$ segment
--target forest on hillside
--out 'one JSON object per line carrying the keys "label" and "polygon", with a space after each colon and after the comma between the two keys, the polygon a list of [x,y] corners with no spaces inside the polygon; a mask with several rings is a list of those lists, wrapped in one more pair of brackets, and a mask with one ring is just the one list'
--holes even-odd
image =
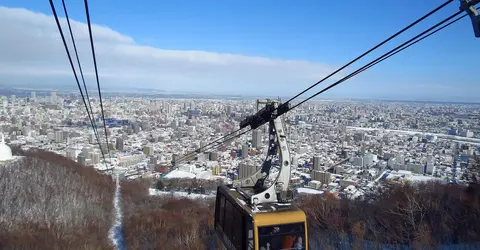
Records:
{"label": "forest on hillside", "polygon": [[[114,219],[112,200],[115,188],[114,182],[111,177],[100,174],[90,167],[83,166],[62,156],[41,150],[32,150],[25,152],[21,152],[25,157],[6,166],[0,166],[0,249],[111,249],[111,244],[107,236]],[[18,154],[18,149],[13,151]]]}
{"label": "forest on hillside", "polygon": [[[114,249],[107,235],[114,219],[113,196],[115,185],[111,177],[99,173],[90,167],[83,166],[59,155],[41,150],[21,151],[16,150],[17,154],[26,155],[23,159],[0,169],[0,229],[0,249]],[[364,200],[337,200],[331,195],[321,198],[315,195],[306,195],[298,198],[297,203],[307,214],[311,242],[326,249],[334,249],[337,243],[346,239],[354,247],[360,247],[363,241],[418,247],[432,247],[445,244],[456,244],[480,241],[480,189],[478,184],[472,184],[468,187],[430,182],[417,185],[392,185],[369,196]],[[155,181],[146,179],[121,182],[123,217],[123,232],[127,249],[209,249],[213,234],[214,199],[190,199],[167,196],[149,196],[148,189],[160,185]],[[199,185],[209,189],[217,183],[199,182],[194,184],[178,180],[171,180],[167,183],[171,188],[184,187],[195,188]]]}

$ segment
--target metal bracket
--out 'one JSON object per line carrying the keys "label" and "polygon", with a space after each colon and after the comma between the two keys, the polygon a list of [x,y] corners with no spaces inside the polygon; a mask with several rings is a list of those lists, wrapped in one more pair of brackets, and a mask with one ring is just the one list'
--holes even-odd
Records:
{"label": "metal bracket", "polygon": [[[276,112],[279,106],[279,101],[274,101],[268,100],[266,101],[259,101],[256,103],[263,103],[267,105],[255,115],[248,117],[242,123],[242,127],[249,126],[256,127],[267,122],[269,123],[269,145],[266,159],[261,168],[256,173],[249,177],[234,182],[234,186],[241,188],[251,187],[253,186],[255,194],[250,197],[250,203],[255,206],[262,203],[281,202],[288,202],[291,200],[289,186],[290,177],[291,171],[289,150],[286,138],[285,127],[283,121]],[[278,148],[280,165],[278,175],[272,185],[265,189],[264,184],[270,173],[273,157],[277,155]]]}
{"label": "metal bracket", "polygon": [[475,37],[480,38],[480,18],[479,14],[477,10],[474,6],[480,2],[480,0],[460,0],[460,10],[465,11],[467,12],[470,17],[474,31]]}

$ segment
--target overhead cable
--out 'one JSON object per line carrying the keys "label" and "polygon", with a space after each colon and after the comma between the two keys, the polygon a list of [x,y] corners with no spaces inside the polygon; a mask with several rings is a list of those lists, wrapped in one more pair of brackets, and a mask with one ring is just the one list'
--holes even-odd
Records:
{"label": "overhead cable", "polygon": [[415,40],[436,28],[441,25],[445,23],[459,15],[462,11],[461,10],[433,26],[424,31],[413,38],[407,41],[386,53],[359,69],[345,77],[330,85],[298,103],[290,108],[289,111],[308,101],[322,93],[330,89],[358,74],[364,71],[377,63],[383,59],[383,60],[392,55],[398,50]]}
{"label": "overhead cable", "polygon": [[111,159],[110,149],[109,146],[108,137],[104,111],[102,98],[100,85],[99,80],[97,64],[95,50],[94,46],[93,37],[89,12],[88,4],[88,0],[84,0],[87,20],[87,22],[89,33],[90,42],[92,53],[94,65],[96,79],[98,91],[100,102],[101,111],[104,128],[106,141],[107,151],[109,155],[109,162]]}
{"label": "overhead cable", "polygon": [[[61,36],[63,44],[69,60],[71,68],[73,73],[78,87],[89,119],[92,126],[93,128],[94,124],[88,108],[78,77],[68,48],[63,32],[62,28],[60,24],[59,20],[55,7],[53,3],[53,0],[49,0],[52,11],[57,25],[57,27]],[[100,144],[100,141],[97,142]],[[98,137],[97,140],[99,139]]]}
{"label": "overhead cable", "polygon": [[177,163],[189,158],[194,155],[200,153],[204,152],[218,145],[218,144],[222,144],[226,142],[242,135],[250,131],[252,129],[245,130],[245,131],[238,134],[237,133],[243,128],[240,128],[211,142],[205,145],[194,151],[188,153],[182,156],[178,159],[176,159],[174,163]]}
{"label": "overhead cable", "polygon": [[[459,15],[463,11],[459,11],[454,14],[433,26],[427,29],[419,34],[386,53],[345,77],[323,89],[315,94],[291,107],[287,112],[299,106],[309,100],[345,81],[353,77],[375,65],[406,49],[445,28],[465,17],[467,14],[461,16],[449,22],[448,21],[454,18]],[[240,134],[231,138],[229,138],[219,143],[221,143],[230,140],[252,130],[251,128],[247,130]],[[195,153],[200,153],[199,149]],[[181,158],[183,161],[184,157]],[[209,149],[213,147],[208,147]]]}
{"label": "overhead cable", "polygon": [[423,16],[402,29],[383,41],[373,47],[362,54],[343,66],[333,72],[322,79],[296,95],[285,102],[288,103],[305,93],[319,84],[323,82],[339,72],[352,64],[370,53],[386,43],[401,34],[414,26],[425,19],[438,11],[443,8],[447,5],[454,1],[453,0],[449,0],[434,9]]}
{"label": "overhead cable", "polygon": [[[447,23],[425,35],[424,35],[416,40],[411,42],[407,45],[406,45],[385,57],[384,56],[381,60],[375,61],[375,63],[368,65],[368,67],[362,69],[362,70],[354,73],[350,78],[377,64],[404,50],[436,33],[453,24],[467,16],[469,14],[465,14]],[[478,6],[477,10],[480,9]],[[437,27],[439,26],[434,26]],[[424,34],[426,33],[421,33]]]}
{"label": "overhead cable", "polygon": [[[97,126],[95,120],[95,115],[94,115],[89,96],[87,87],[85,81],[84,76],[79,57],[73,33],[69,19],[67,9],[64,0],[62,0],[62,3],[66,20],[67,22],[69,31],[73,46],[79,69],[80,74],[83,84],[86,96],[86,97],[92,118],[92,128],[94,132],[94,134],[99,145],[101,148],[101,145],[97,129]],[[106,161],[104,152],[102,150],[102,155],[104,162]],[[89,112],[87,108],[87,113]]]}

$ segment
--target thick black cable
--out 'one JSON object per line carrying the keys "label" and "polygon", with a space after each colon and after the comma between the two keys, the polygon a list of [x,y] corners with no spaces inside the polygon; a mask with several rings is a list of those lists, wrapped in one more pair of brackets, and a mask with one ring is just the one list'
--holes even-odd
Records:
{"label": "thick black cable", "polygon": [[205,151],[217,145],[229,140],[229,139],[222,141],[223,139],[228,137],[229,136],[234,135],[242,129],[243,128],[241,128],[234,131],[215,140],[202,147],[199,148],[194,151],[190,152],[185,154],[175,161],[175,163],[179,161],[183,160],[190,157],[191,156]]}
{"label": "thick black cable", "polygon": [[[350,65],[363,57],[379,47],[389,41],[416,24],[429,16],[442,8],[452,1],[448,1],[441,5],[408,26],[404,28],[387,39],[377,45],[368,51],[364,53],[347,64],[324,78],[316,83],[295,96],[291,98],[286,102],[289,102],[321,83],[327,79]],[[381,57],[376,59],[373,64],[369,65],[365,68],[361,68],[361,69],[344,78],[339,81],[345,81],[358,74],[384,60],[420,41],[420,40],[410,45],[392,54],[385,57],[385,58],[381,59],[384,55]],[[183,156],[179,160],[175,161],[178,162],[194,154],[203,152],[208,149],[202,150],[200,148],[195,151],[188,153]],[[219,139],[204,146],[203,148],[220,140],[225,137]],[[290,108],[290,110],[298,106],[304,102],[302,102]],[[422,40],[427,37],[423,37]],[[232,134],[238,131],[233,132]],[[210,149],[211,147],[207,148]]]}
{"label": "thick black cable", "polygon": [[[78,87],[89,119],[92,126],[93,128],[93,121],[91,116],[90,115],[87,104],[84,97],[83,93],[74,65],[64,36],[62,28],[60,24],[58,16],[54,5],[53,0],[49,0],[52,11],[63,42],[72,70]],[[97,136],[98,143],[100,144],[99,138]]]}
{"label": "thick black cable", "polygon": [[[322,79],[293,97],[289,99],[286,103],[290,102],[329,78],[352,64],[386,43],[404,32],[433,14],[452,2],[454,0],[449,0],[444,3],[410,24],[402,29],[396,33],[364,53]],[[379,62],[385,60],[386,58],[382,59],[383,56],[376,60],[372,63],[373,65],[368,65],[361,69],[353,73],[348,76],[341,79],[337,84],[338,84],[348,79],[365,70]],[[203,152],[202,147],[193,152],[187,154],[180,158],[182,160],[186,158],[192,154]],[[291,110],[296,107],[305,102],[305,100],[289,109]],[[216,142],[222,138],[219,139],[203,147],[205,147]],[[388,58],[394,54],[390,55],[384,55]],[[314,97],[311,97],[306,100],[307,101]],[[426,33],[421,33],[420,36]],[[401,51],[399,51],[394,53],[395,54]],[[418,36],[414,38],[415,40]],[[412,45],[411,43],[408,47]],[[325,89],[321,91],[326,91]],[[435,28],[435,26],[431,28]],[[404,45],[398,46],[400,47]],[[331,88],[332,86],[328,86]],[[321,93],[317,93],[317,95]],[[428,32],[429,30],[425,31]],[[424,38],[420,39],[423,40]]]}
{"label": "thick black cable", "polygon": [[[79,57],[73,33],[69,19],[67,9],[64,0],[62,0],[63,9],[64,9],[65,18],[66,18],[69,31],[73,46],[79,69],[80,74],[83,84],[86,96],[86,97],[92,118],[92,123],[93,121],[92,128],[93,130],[100,147],[101,147],[96,125],[95,118],[91,104],[89,96],[87,87],[85,81],[84,76]],[[103,151],[102,150],[102,155],[105,163],[105,156]]]}
{"label": "thick black cable", "polygon": [[386,53],[359,69],[353,72],[347,76],[330,85],[306,99],[303,100],[290,108],[289,111],[308,101],[326,91],[330,89],[358,74],[369,68],[379,62],[383,59],[383,60],[392,55],[398,50],[405,46],[439,26],[453,18],[463,12],[462,9],[454,14],[433,26],[424,31],[413,38],[407,41]]}
{"label": "thick black cable", "polygon": [[89,33],[90,42],[92,53],[94,65],[96,79],[98,91],[100,102],[101,111],[104,128],[107,147],[107,151],[111,161],[111,156],[109,146],[107,130],[105,118],[102,98],[100,85],[99,80],[97,64],[96,60],[96,56],[94,46],[93,37],[89,12],[88,5],[88,0],[84,0],[87,22]]}
{"label": "thick black cable", "polygon": [[444,3],[423,16],[404,28],[399,31],[385,40],[378,44],[351,61],[322,79],[309,87],[288,100],[286,103],[290,102],[298,97],[331,77],[360,59],[373,51],[384,44],[391,40],[412,27],[422,21],[428,17],[441,9],[452,2],[453,2],[453,0],[449,0]]}
{"label": "thick black cable", "polygon": [[[407,45],[391,54],[385,57],[380,60],[375,62],[374,64],[370,65],[366,68],[365,68],[361,71],[357,72],[353,75],[350,78],[356,75],[373,66],[383,61],[400,52],[423,40],[428,37],[434,34],[455,23],[465,17],[469,15],[467,14],[465,14],[455,19],[440,27],[426,35],[425,35],[417,40]],[[480,7],[476,9],[480,9]]]}
{"label": "thick black cable", "polygon": [[[198,151],[200,150],[198,150],[193,153],[201,153],[213,148],[217,146],[219,145],[217,144],[222,144],[230,140],[234,139],[243,135],[252,130],[251,128],[248,129],[238,134],[219,142],[218,143],[219,139],[217,139],[216,141],[217,143],[213,145],[206,147],[208,146],[204,146],[204,150]],[[186,154],[179,159],[174,162],[177,163],[183,161],[189,157],[188,154]],[[234,134],[236,132],[233,132],[229,134],[230,135]],[[220,139],[225,138],[227,135],[221,138]],[[237,131],[239,131],[238,129]],[[211,142],[210,144],[212,144]]]}

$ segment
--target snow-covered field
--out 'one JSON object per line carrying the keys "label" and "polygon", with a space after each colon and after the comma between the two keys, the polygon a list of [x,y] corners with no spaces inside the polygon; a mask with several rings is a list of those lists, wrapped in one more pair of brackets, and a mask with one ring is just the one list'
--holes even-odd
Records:
{"label": "snow-covered field", "polygon": [[215,198],[215,194],[197,194],[193,193],[189,194],[187,192],[179,191],[175,192],[161,191],[151,188],[149,190],[149,194],[152,195],[165,196],[182,197],[194,199],[213,198]]}
{"label": "snow-covered field", "polygon": [[[204,198],[215,198],[215,194],[197,194],[193,193],[189,194],[187,192],[179,191],[170,191],[172,192],[166,191],[160,191],[156,189],[152,188],[149,189],[149,194],[152,195],[165,196],[184,197],[193,199]],[[297,189],[299,193],[312,194],[322,194],[325,192],[324,191],[312,189],[310,188],[299,188]]]}
{"label": "snow-covered field", "polygon": [[299,188],[297,189],[298,193],[313,194],[323,194],[324,192],[324,191],[308,188]]}

